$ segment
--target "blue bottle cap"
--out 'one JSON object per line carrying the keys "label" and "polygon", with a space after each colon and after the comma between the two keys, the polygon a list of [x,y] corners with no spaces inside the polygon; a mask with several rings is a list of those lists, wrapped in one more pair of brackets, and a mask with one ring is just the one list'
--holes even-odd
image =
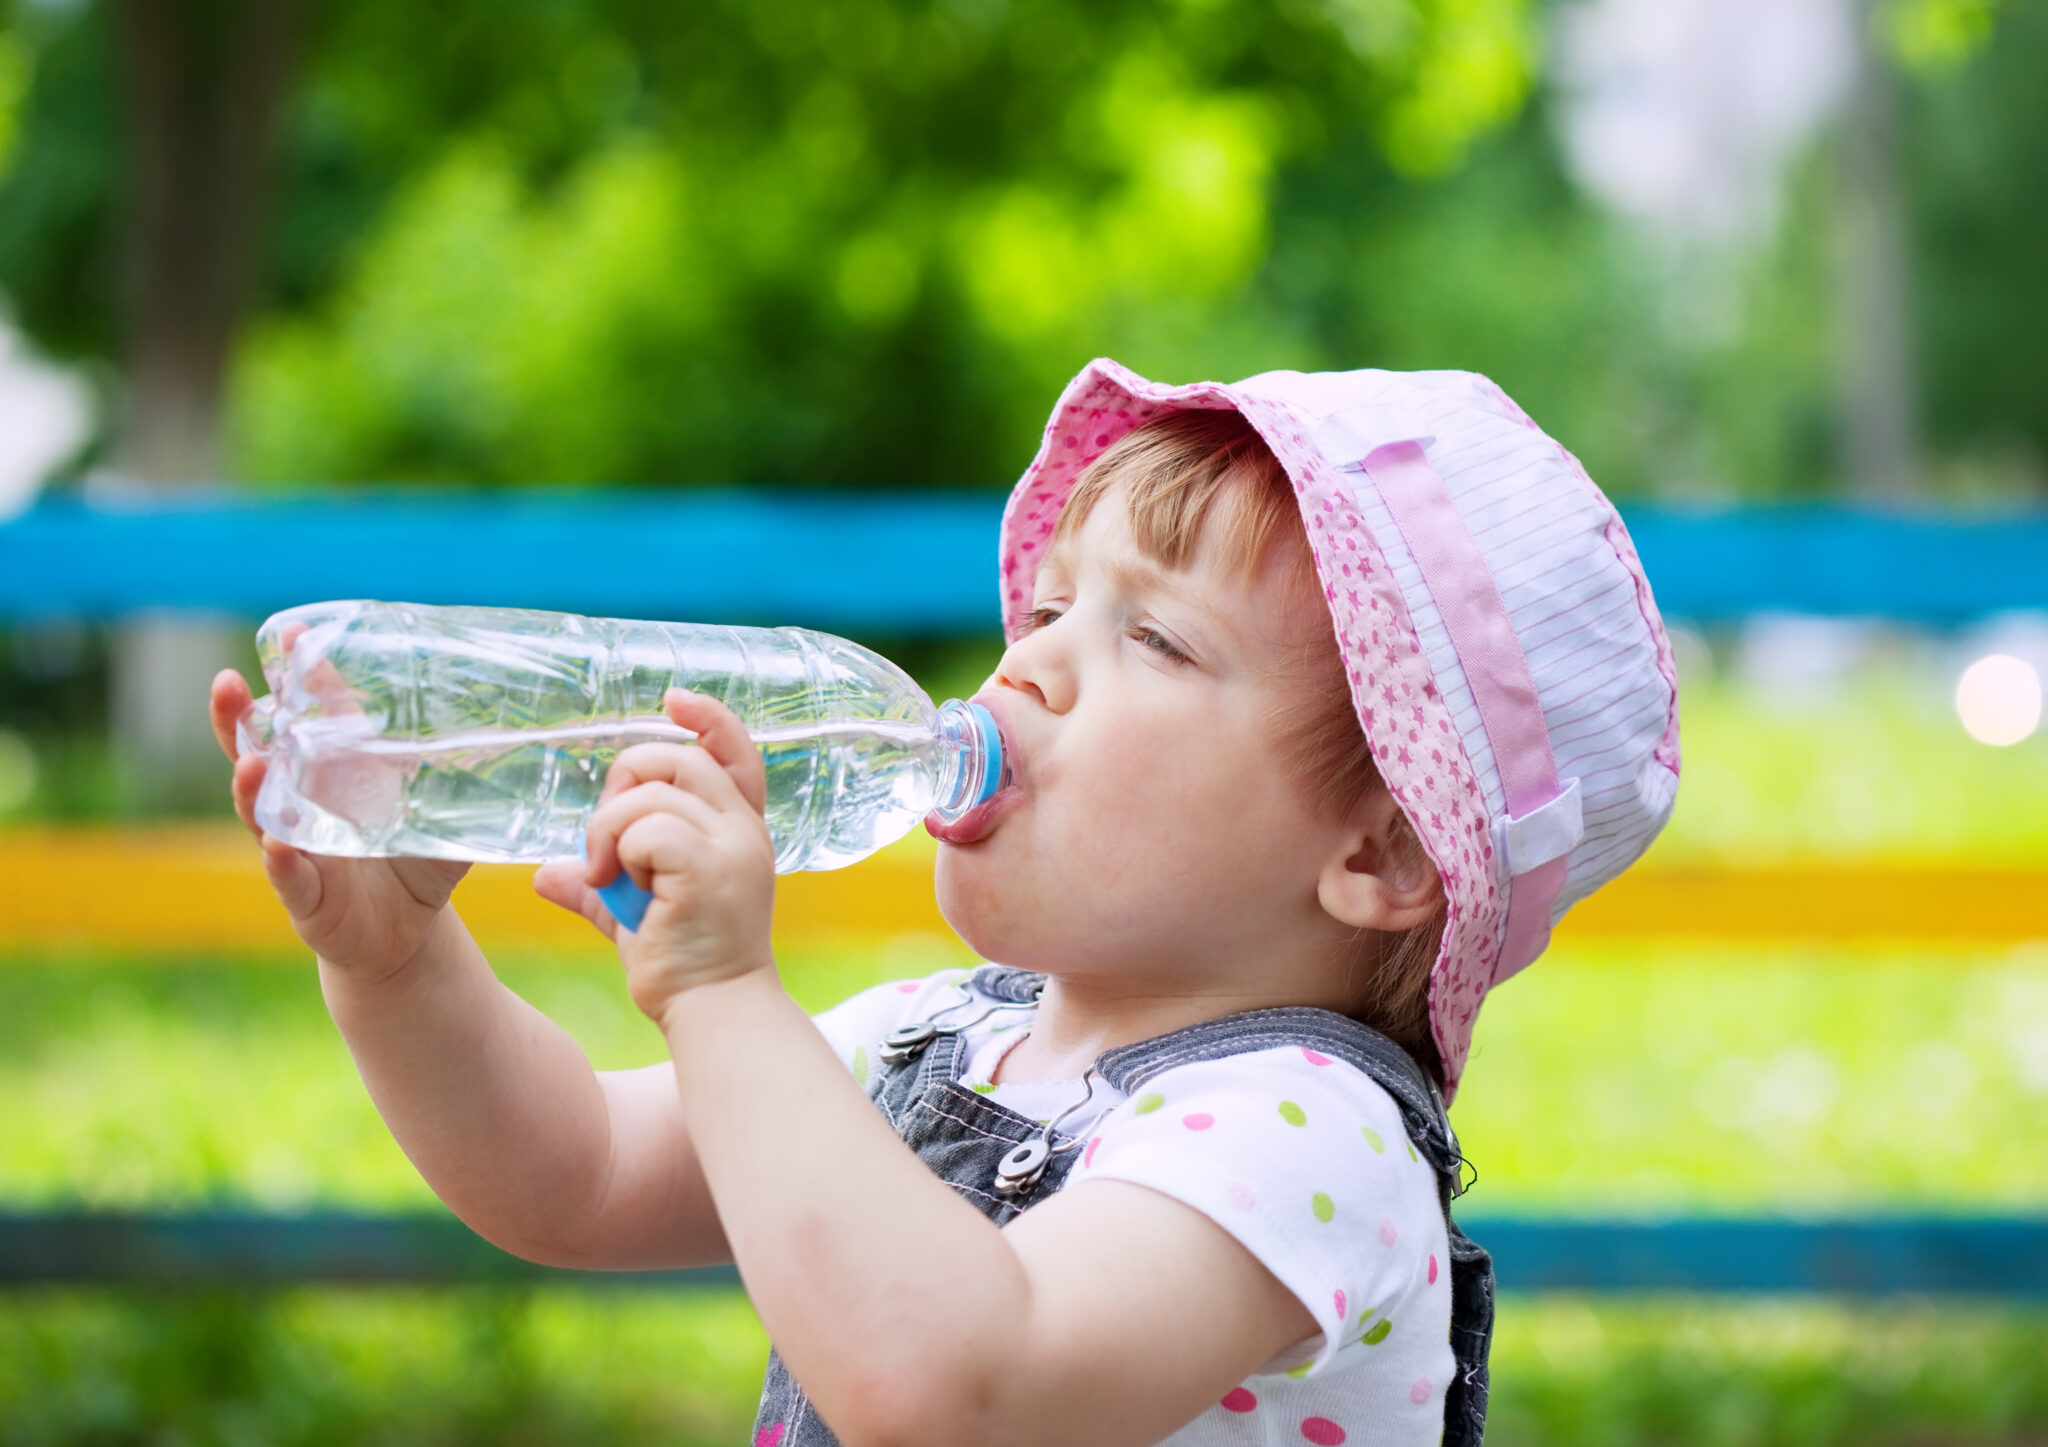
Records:
{"label": "blue bottle cap", "polygon": [[[654,896],[651,891],[640,888],[622,868],[614,879],[596,890],[600,898],[618,923],[627,930],[637,931]],[[583,851],[583,857],[587,863],[587,845]]]}
{"label": "blue bottle cap", "polygon": [[978,805],[993,796],[1001,787],[1005,771],[1001,733],[991,711],[981,704],[970,703],[967,708],[975,720],[983,741],[983,774],[973,802]]}

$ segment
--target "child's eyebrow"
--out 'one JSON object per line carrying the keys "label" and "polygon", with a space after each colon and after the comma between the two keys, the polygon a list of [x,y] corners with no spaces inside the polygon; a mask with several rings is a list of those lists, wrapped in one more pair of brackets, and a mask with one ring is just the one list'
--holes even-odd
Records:
{"label": "child's eyebrow", "polygon": [[[1215,626],[1226,629],[1230,627],[1231,618],[1199,590],[1181,581],[1149,560],[1139,557],[1111,557],[1100,564],[1113,585],[1123,591],[1163,595],[1201,614]],[[1062,539],[1046,550],[1041,562],[1041,573],[1052,569],[1071,579],[1073,571],[1072,539]]]}
{"label": "child's eyebrow", "polygon": [[1113,558],[1105,561],[1103,568],[1115,585],[1122,590],[1163,595],[1202,614],[1219,627],[1228,627],[1229,619],[1202,592],[1147,561]]}

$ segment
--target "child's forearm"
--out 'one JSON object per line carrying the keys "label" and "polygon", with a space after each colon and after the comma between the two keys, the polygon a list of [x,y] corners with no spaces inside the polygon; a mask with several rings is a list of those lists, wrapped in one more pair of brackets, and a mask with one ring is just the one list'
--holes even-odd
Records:
{"label": "child's forearm", "polygon": [[[395,1139],[437,1195],[476,1232],[514,1254],[562,1265],[678,1265],[724,1258],[722,1237],[699,1183],[695,1212],[686,1189],[675,1191],[667,1260],[585,1260],[605,1250],[599,1218],[614,1178],[615,1112],[628,1084],[618,1075],[603,1083],[574,1040],[500,982],[452,906],[444,907],[413,960],[375,984],[321,961],[322,991],[373,1101]],[[672,1163],[679,1186],[695,1178],[694,1158]]]}
{"label": "child's forearm", "polygon": [[[684,1115],[739,1270],[768,1333],[822,1414],[847,1441],[866,1440],[936,1416],[969,1423],[1029,1302],[1029,1282],[1004,1234],[908,1151],[771,971],[759,971],[679,995],[664,1018]],[[933,1402],[933,1383],[946,1383],[949,1400]]]}

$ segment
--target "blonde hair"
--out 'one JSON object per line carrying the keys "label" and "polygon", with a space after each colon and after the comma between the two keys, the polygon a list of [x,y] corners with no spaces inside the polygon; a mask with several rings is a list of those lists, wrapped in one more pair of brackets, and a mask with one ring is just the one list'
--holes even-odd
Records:
{"label": "blonde hair", "polygon": [[[1174,411],[1130,431],[1099,456],[1078,478],[1055,526],[1055,541],[1074,535],[1103,496],[1121,487],[1134,541],[1149,558],[1172,570],[1189,565],[1206,537],[1226,568],[1249,578],[1280,553],[1288,587],[1321,591],[1292,483],[1258,432],[1235,409]],[[1302,656],[1278,664],[1293,665],[1307,680],[1307,699],[1275,720],[1293,772],[1310,782],[1318,810],[1346,812],[1372,789],[1385,787],[1358,719],[1333,628],[1318,631]],[[1364,933],[1350,963],[1366,972],[1351,1014],[1398,1042],[1441,1083],[1441,1061],[1429,1024],[1428,991],[1445,921],[1441,909],[1433,920],[1395,936]],[[1426,858],[1405,813],[1399,814],[1392,848]]]}

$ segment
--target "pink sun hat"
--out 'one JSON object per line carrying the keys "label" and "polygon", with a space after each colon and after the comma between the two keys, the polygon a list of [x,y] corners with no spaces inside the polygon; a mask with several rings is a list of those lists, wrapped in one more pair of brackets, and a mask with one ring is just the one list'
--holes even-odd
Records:
{"label": "pink sun hat", "polygon": [[1446,1097],[1454,1096],[1469,1054],[1473,1024],[1486,992],[1536,960],[1565,911],[1638,858],[1670,816],[1680,769],[1676,680],[1670,644],[1624,522],[1577,461],[1484,376],[1462,372],[1265,373],[1234,384],[1158,385],[1100,358],[1068,385],[1048,423],[1042,448],[1007,502],[1000,539],[1003,616],[1015,619],[1076,477],[1125,432],[1168,411],[1235,408],[1261,435],[1294,483],[1361,724],[1381,774],[1443,876],[1448,917],[1428,996]]}

